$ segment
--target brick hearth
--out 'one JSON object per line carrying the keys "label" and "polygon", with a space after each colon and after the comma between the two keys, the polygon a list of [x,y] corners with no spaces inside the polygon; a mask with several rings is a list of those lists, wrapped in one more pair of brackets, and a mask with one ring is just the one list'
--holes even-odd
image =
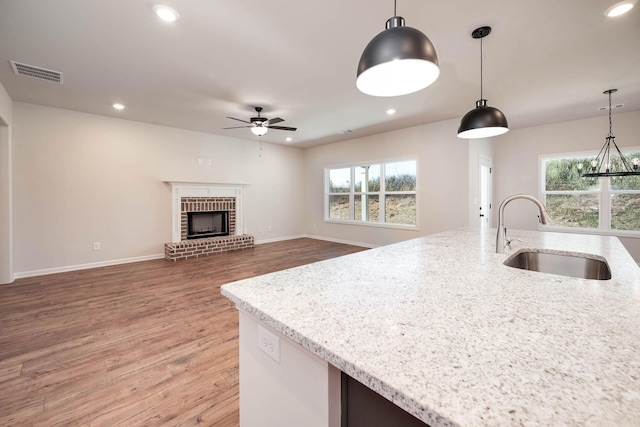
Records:
{"label": "brick hearth", "polygon": [[172,261],[191,258],[211,255],[216,253],[254,248],[254,237],[249,235],[241,235],[239,236],[227,236],[188,240],[175,243],[165,243],[165,259]]}

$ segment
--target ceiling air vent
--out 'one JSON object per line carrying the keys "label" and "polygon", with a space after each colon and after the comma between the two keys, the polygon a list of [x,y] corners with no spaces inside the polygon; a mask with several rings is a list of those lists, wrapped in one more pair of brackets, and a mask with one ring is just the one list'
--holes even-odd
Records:
{"label": "ceiling air vent", "polygon": [[27,76],[49,81],[62,84],[63,80],[63,74],[60,72],[47,69],[13,61],[10,61],[13,69],[15,73],[23,76]]}

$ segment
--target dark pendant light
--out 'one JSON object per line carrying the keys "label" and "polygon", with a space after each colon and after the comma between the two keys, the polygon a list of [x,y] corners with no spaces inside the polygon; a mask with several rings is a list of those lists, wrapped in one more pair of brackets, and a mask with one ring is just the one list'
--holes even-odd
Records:
{"label": "dark pendant light", "polygon": [[426,35],[414,28],[405,26],[405,19],[396,15],[396,1],[394,0],[394,16],[387,20],[385,30],[373,38],[366,47],[360,59],[357,72],[356,86],[362,92],[369,95],[386,97],[403,95],[415,92],[425,88],[433,83],[438,77],[440,72],[437,55],[434,47]]}
{"label": "dark pendant light", "polygon": [[[629,176],[640,176],[640,159],[634,157],[630,162],[623,154],[618,147],[615,141],[615,137],[612,132],[612,111],[611,94],[617,92],[617,89],[611,89],[603,92],[604,94],[608,94],[609,100],[609,132],[604,144],[596,158],[590,162],[590,168],[591,172],[582,173],[584,165],[580,162],[577,166],[579,172],[582,177],[606,177]],[[611,146],[615,147],[614,158],[618,156],[621,162],[611,162]]]}
{"label": "dark pendant light", "polygon": [[476,103],[476,108],[468,112],[462,119],[458,131],[458,137],[468,139],[485,138],[500,135],[505,133],[509,130],[507,120],[503,113],[497,108],[487,106],[487,100],[483,98],[483,81],[482,68],[483,60],[482,39],[491,33],[491,27],[487,26],[483,26],[473,31],[471,36],[475,39],[480,38],[481,67],[480,68],[481,79],[480,92],[480,98]]}

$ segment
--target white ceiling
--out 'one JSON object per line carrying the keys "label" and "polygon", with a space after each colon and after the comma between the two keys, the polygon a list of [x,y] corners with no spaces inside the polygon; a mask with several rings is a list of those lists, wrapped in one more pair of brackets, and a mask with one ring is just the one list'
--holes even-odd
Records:
{"label": "white ceiling", "polygon": [[[431,86],[415,94],[391,98],[369,97],[355,88],[356,67],[363,49],[393,14],[393,0],[258,1],[178,0],[0,0],[0,81],[14,100],[252,140],[259,139],[247,129],[221,130],[241,123],[225,118],[229,116],[246,119],[254,115],[253,106],[264,106],[263,116],[285,118],[281,125],[299,128],[294,132],[272,130],[261,139],[268,142],[308,147],[429,122],[462,117],[479,99],[480,44],[470,34],[478,26],[489,25],[494,30],[484,41],[484,97],[507,116],[511,129],[607,114],[597,108],[608,104],[605,89],[618,88],[612,102],[625,104],[613,114],[640,109],[640,6],[619,18],[606,18],[602,12],[617,0],[464,0],[452,1],[398,0],[397,9],[408,25],[422,31],[431,39],[439,55],[441,77]],[[14,74],[9,60],[63,72],[63,85]],[[160,21],[151,10],[157,2],[177,9],[181,18],[173,24]],[[117,101],[128,107],[119,113],[110,106]],[[384,113],[389,107],[398,110],[393,117]]]}

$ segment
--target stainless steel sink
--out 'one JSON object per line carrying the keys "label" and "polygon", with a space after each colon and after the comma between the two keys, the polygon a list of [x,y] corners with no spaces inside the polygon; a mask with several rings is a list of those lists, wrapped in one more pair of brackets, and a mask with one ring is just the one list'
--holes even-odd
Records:
{"label": "stainless steel sink", "polygon": [[540,272],[587,279],[604,280],[611,279],[611,271],[605,259],[596,255],[579,253],[568,253],[545,250],[538,250],[522,249],[510,256],[503,264],[507,266],[522,269]]}

